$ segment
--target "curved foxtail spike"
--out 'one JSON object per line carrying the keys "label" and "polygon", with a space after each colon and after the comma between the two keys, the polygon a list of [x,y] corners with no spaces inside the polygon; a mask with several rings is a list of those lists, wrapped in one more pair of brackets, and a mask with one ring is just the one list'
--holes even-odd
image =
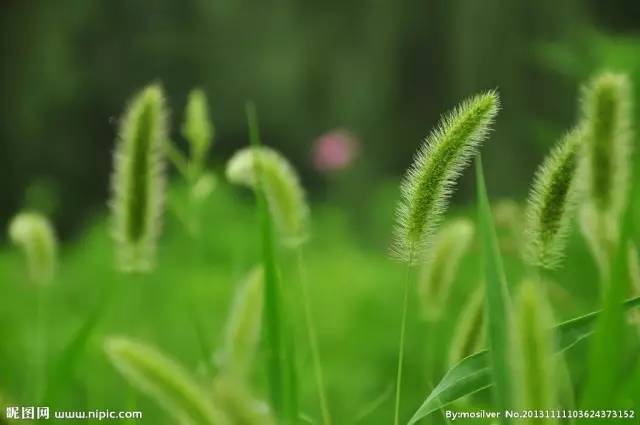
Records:
{"label": "curved foxtail spike", "polygon": [[50,282],[54,275],[57,262],[57,241],[54,229],[47,218],[38,213],[32,212],[23,212],[16,215],[11,221],[9,225],[8,232],[10,240],[19,247],[23,252],[26,260],[29,279],[37,284],[46,284]]}
{"label": "curved foxtail spike", "polygon": [[150,397],[167,411],[179,423],[211,425],[230,425],[226,415],[214,407],[207,394],[189,375],[180,365],[157,350],[147,345],[122,337],[111,337],[106,340],[104,348],[107,357],[120,374],[135,388]]}
{"label": "curved foxtail spike", "polygon": [[[520,287],[513,312],[510,357],[516,392],[515,402],[518,409],[535,410],[549,410],[557,408],[557,389],[554,381],[556,364],[554,356],[553,318],[550,307],[544,297],[539,285],[532,281],[525,281]],[[532,419],[522,424],[536,423],[537,419]]]}
{"label": "curved foxtail spike", "polygon": [[111,206],[114,219],[114,236],[119,269],[126,272],[148,272],[154,267],[156,243],[160,233],[165,189],[164,146],[167,129],[167,121],[164,98],[160,85],[149,85],[133,99],[122,119],[114,159],[114,170],[112,178],[112,193]]}
{"label": "curved foxtail spike", "polygon": [[230,182],[254,188],[256,181],[255,177],[256,165],[255,161],[258,157],[263,186],[271,214],[287,245],[295,245],[305,241],[308,235],[307,224],[309,213],[309,209],[305,198],[305,194],[295,170],[287,160],[278,152],[270,148],[261,146],[244,148],[234,154],[227,164],[226,169],[226,177]]}
{"label": "curved foxtail spike", "polygon": [[424,318],[431,321],[439,319],[445,306],[462,257],[468,250],[472,242],[474,234],[474,225],[471,220],[460,218],[446,223],[436,235],[432,250],[428,254],[422,269],[418,285],[418,294],[422,305]]}
{"label": "curved foxtail spike", "polygon": [[419,150],[401,185],[401,200],[397,209],[396,218],[395,240],[392,249],[394,256],[401,260],[414,264],[422,261],[431,242],[431,237],[440,221],[456,179],[470,160],[477,152],[480,145],[487,137],[492,123],[499,108],[499,99],[496,91],[489,91],[464,101],[441,119],[439,125],[428,137]]}
{"label": "curved foxtail spike", "polygon": [[525,233],[527,240],[525,250],[525,257],[528,262],[535,266],[551,269],[557,267],[562,259],[566,243],[566,238],[577,203],[579,189],[578,185],[580,180],[578,175],[579,163],[579,154],[584,137],[584,132],[580,130],[573,130],[566,135],[554,148],[537,171],[529,197],[526,213],[526,228]]}
{"label": "curved foxtail spike", "polygon": [[582,102],[582,117],[586,135],[585,144],[589,201],[600,211],[609,211],[617,216],[624,206],[628,183],[630,166],[631,112],[631,92],[629,79],[626,74],[606,72],[597,76],[583,89]]}

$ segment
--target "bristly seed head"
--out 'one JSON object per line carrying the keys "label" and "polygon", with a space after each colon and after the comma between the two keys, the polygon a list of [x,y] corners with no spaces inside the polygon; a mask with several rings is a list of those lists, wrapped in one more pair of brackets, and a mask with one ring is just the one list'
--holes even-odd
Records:
{"label": "bristly seed head", "polygon": [[499,99],[495,90],[467,99],[442,118],[438,126],[428,137],[419,150],[401,186],[401,200],[397,210],[397,223],[395,233],[395,239],[392,249],[394,256],[411,264],[422,262],[430,243],[432,234],[439,223],[456,179],[472,157],[476,154],[479,147],[486,138],[499,107]]}
{"label": "bristly seed head", "polygon": [[307,237],[307,224],[309,213],[304,192],[295,171],[288,161],[280,154],[274,150],[267,147],[250,147],[239,150],[228,162],[226,169],[227,179],[232,183],[254,188],[256,181],[256,168],[255,159],[259,159],[259,168],[262,175],[262,183],[271,214],[286,244],[295,245],[304,242]]}
{"label": "bristly seed head", "polygon": [[450,291],[462,258],[469,248],[472,242],[474,234],[474,225],[472,221],[460,218],[446,223],[436,235],[433,247],[429,252],[422,267],[418,288],[418,294],[421,302],[424,319],[432,321],[439,319],[446,305]]}
{"label": "bristly seed head", "polygon": [[155,248],[160,232],[164,195],[165,180],[164,171],[164,145],[167,132],[167,121],[164,98],[160,86],[151,84],[134,98],[122,119],[114,159],[114,171],[112,179],[112,195],[111,206],[114,218],[114,232],[119,268],[126,272],[141,272],[150,271],[154,266]]}
{"label": "bristly seed head", "polygon": [[582,113],[583,125],[586,131],[585,155],[588,174],[588,189],[589,201],[593,203],[596,209],[602,212],[608,211],[617,216],[624,206],[628,183],[630,162],[631,114],[631,104],[630,83],[628,77],[624,74],[606,72],[597,76],[583,89],[582,102]]}
{"label": "bristly seed head", "polygon": [[53,277],[55,271],[57,260],[57,242],[55,232],[47,218],[38,213],[32,212],[23,212],[18,214],[11,220],[8,230],[9,237],[13,243],[20,247],[24,253],[27,264],[27,269],[30,280],[37,284],[46,284],[50,282]]}
{"label": "bristly seed head", "polygon": [[193,171],[197,174],[203,169],[206,158],[214,137],[214,128],[209,118],[207,99],[205,93],[199,89],[195,89],[190,92],[185,110],[185,115],[184,122],[182,126],[182,134],[189,143]]}
{"label": "bristly seed head", "polygon": [[204,389],[176,362],[151,346],[122,337],[109,337],[104,344],[104,350],[111,363],[124,378],[134,387],[153,399],[174,418],[177,423],[216,425],[228,423],[226,415],[215,407]]}
{"label": "bristly seed head", "polygon": [[554,148],[537,171],[528,201],[526,216],[526,231],[527,241],[525,251],[525,259],[533,265],[550,269],[557,267],[562,259],[566,237],[578,198],[580,180],[578,174],[580,161],[579,156],[584,138],[584,132],[580,130],[573,130],[566,135]]}

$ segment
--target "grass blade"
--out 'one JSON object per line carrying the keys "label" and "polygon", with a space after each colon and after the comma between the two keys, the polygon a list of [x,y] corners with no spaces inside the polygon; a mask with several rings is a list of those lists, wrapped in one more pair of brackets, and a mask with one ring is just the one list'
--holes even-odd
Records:
{"label": "grass blade", "polygon": [[[427,398],[408,423],[408,425],[414,424],[426,416],[444,407],[458,399],[489,387],[493,385],[490,370],[489,350],[485,350],[465,358],[449,370]],[[561,353],[569,349],[582,340],[590,336],[593,332],[593,326],[602,311],[596,311],[570,320],[555,326],[554,332],[557,336],[555,347],[556,353]],[[622,308],[626,310],[640,306],[640,297],[635,297],[622,304]]]}
{"label": "grass blade", "polygon": [[[476,158],[476,176],[479,216],[479,231],[483,255],[483,262],[486,293],[486,303],[488,346],[490,350],[492,376],[495,382],[495,395],[497,407],[502,410],[507,409],[511,406],[510,372],[508,355],[509,339],[508,319],[509,315],[509,301],[506,280],[504,273],[501,256],[497,247],[497,240],[485,185],[481,159],[479,154]],[[509,424],[508,419],[501,418],[503,424]]]}
{"label": "grass blade", "polygon": [[[295,384],[296,379],[293,351],[293,343],[288,336],[285,324],[285,308],[281,285],[277,268],[273,228],[262,181],[261,162],[257,160],[253,162],[256,168],[255,173],[256,177],[255,192],[260,225],[262,245],[262,258],[264,274],[264,335],[267,370],[271,401],[277,416],[282,419],[284,423],[295,423],[298,417]],[[247,106],[247,113],[250,141],[253,148],[258,152],[261,144],[260,139],[257,116],[254,105],[250,102]]]}

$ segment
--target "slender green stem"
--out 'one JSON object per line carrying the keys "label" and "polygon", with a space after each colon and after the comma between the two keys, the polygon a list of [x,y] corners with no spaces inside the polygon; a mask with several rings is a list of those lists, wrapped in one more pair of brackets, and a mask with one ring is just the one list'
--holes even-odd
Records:
{"label": "slender green stem", "polygon": [[187,159],[174,144],[171,140],[166,140],[165,147],[166,156],[169,160],[175,167],[178,171],[186,180],[190,180],[192,175],[190,168],[189,162]]}
{"label": "slender green stem", "polygon": [[315,325],[310,303],[310,299],[306,276],[304,270],[303,249],[300,245],[296,250],[296,257],[298,276],[302,293],[302,297],[306,328],[312,359],[318,394],[320,402],[321,411],[324,425],[331,425],[331,418],[321,364]]}
{"label": "slender green stem", "polygon": [[36,345],[34,349],[34,371],[35,375],[34,398],[33,400],[39,402],[42,398],[44,394],[45,378],[45,373],[46,369],[44,363],[46,357],[45,350],[46,349],[45,334],[44,303],[45,294],[44,293],[45,288],[40,285],[38,285],[36,289],[35,326],[36,327],[35,336]]}
{"label": "slender green stem", "polygon": [[407,271],[404,286],[404,291],[402,313],[400,335],[398,361],[397,366],[396,387],[394,417],[394,425],[399,425],[400,400],[401,394],[402,373],[404,353],[406,326],[408,307],[408,300],[410,281],[411,261],[409,261],[409,266],[407,266]]}

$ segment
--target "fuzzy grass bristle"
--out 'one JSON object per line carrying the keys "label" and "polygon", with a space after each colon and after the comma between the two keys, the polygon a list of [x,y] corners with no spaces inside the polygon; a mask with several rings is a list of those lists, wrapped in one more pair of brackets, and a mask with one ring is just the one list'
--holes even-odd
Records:
{"label": "fuzzy grass bristle", "polygon": [[557,268],[562,259],[566,243],[566,238],[577,203],[579,190],[579,156],[584,138],[584,132],[580,130],[573,130],[566,135],[554,148],[537,170],[532,188],[529,195],[526,216],[526,228],[525,233],[527,240],[525,251],[525,258],[532,265],[549,269]]}
{"label": "fuzzy grass bristle", "polygon": [[496,91],[489,91],[466,100],[445,115],[420,148],[401,185],[401,200],[397,209],[396,218],[395,240],[392,249],[394,256],[403,261],[415,264],[422,261],[431,242],[431,238],[440,221],[454,187],[455,180],[478,150],[481,144],[487,137],[492,123],[499,109],[499,99]]}
{"label": "fuzzy grass bristle", "polygon": [[304,191],[294,169],[284,156],[270,148],[261,146],[245,148],[235,153],[226,165],[226,177],[232,183],[254,188],[256,183],[256,165],[259,165],[262,176],[262,182],[269,209],[278,229],[287,245],[295,245],[301,243],[308,237],[307,230],[307,224],[309,213]]}
{"label": "fuzzy grass bristle", "polygon": [[37,284],[46,284],[50,282],[55,272],[57,261],[57,240],[54,229],[47,218],[40,214],[35,212],[23,212],[16,215],[11,221],[9,225],[8,232],[9,237],[14,244],[20,247],[24,254],[27,266],[27,272],[30,280]]}
{"label": "fuzzy grass bristle", "polygon": [[212,425],[228,424],[226,416],[215,408],[203,389],[199,387],[181,366],[157,350],[145,344],[122,337],[112,337],[107,339],[104,348],[108,358],[113,365],[132,386],[149,396],[161,406],[179,423],[188,423]]}
{"label": "fuzzy grass bristle", "polygon": [[630,165],[629,161],[631,132],[631,91],[630,82],[626,74],[606,72],[597,76],[583,89],[582,108],[583,125],[586,131],[586,141],[585,145],[588,176],[588,188],[589,200],[595,204],[596,209],[603,211],[611,211],[615,214],[619,213],[623,206],[627,190]]}
{"label": "fuzzy grass bristle", "polygon": [[132,101],[122,119],[114,159],[114,170],[112,178],[112,195],[111,206],[114,218],[114,236],[119,270],[126,272],[148,272],[154,267],[156,245],[160,232],[163,210],[165,183],[164,156],[164,147],[167,130],[167,121],[164,97],[160,86],[154,84],[143,89]]}

